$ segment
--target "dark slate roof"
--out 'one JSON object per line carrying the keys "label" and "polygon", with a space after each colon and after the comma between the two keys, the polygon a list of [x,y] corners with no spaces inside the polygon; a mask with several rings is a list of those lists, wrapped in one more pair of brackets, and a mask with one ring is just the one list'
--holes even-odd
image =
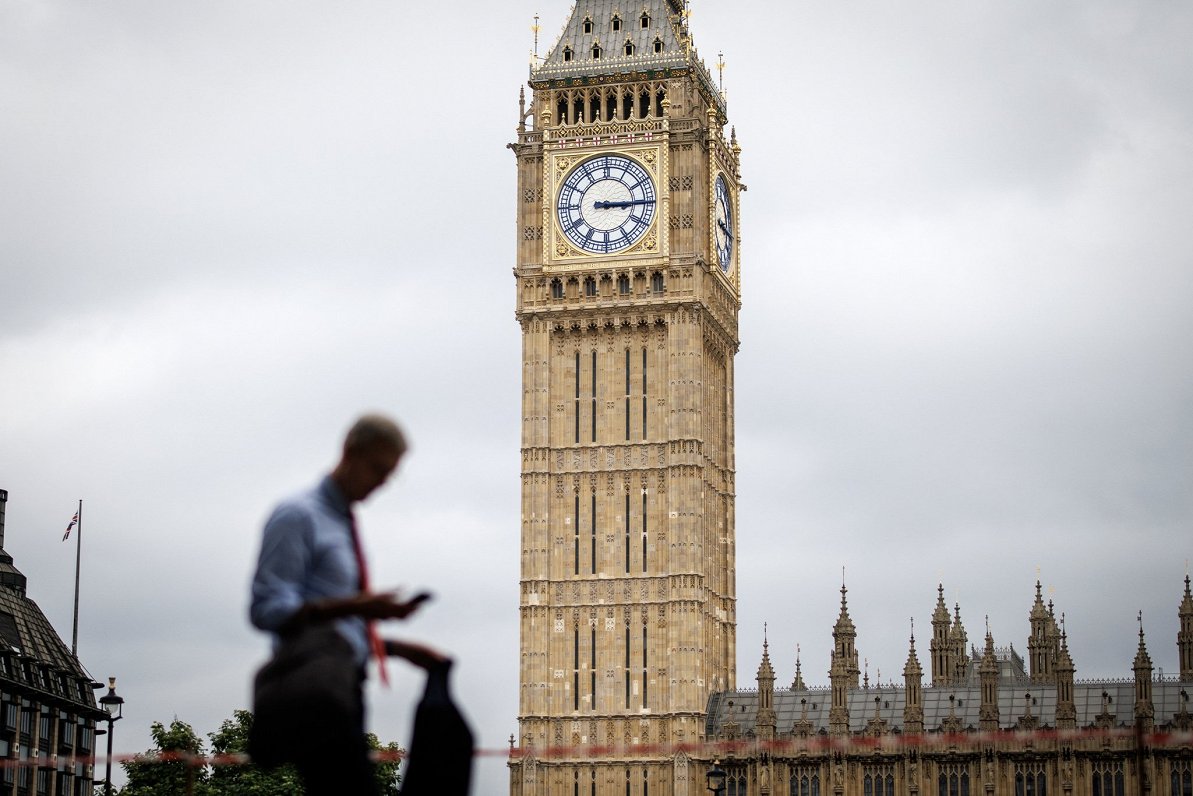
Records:
{"label": "dark slate roof", "polygon": [[0,548],[0,569],[6,577],[0,584],[0,654],[6,661],[0,672],[0,682],[7,688],[33,690],[81,706],[95,708],[96,702],[90,686],[92,679],[61,639],[37,604],[24,593],[25,579],[13,565],[11,557]]}
{"label": "dark slate roof", "polygon": [[[720,92],[713,90],[713,83],[707,69],[690,48],[690,38],[685,42],[682,18],[682,4],[676,0],[577,0],[559,38],[542,63],[531,70],[531,82],[693,68],[718,102],[723,103]],[[628,39],[634,46],[634,55],[626,56],[623,50]],[[619,32],[612,31],[613,16],[620,17],[622,24]],[[599,43],[602,57],[593,59],[593,47]],[[656,39],[662,42],[661,53],[653,52]],[[583,32],[586,19],[592,22],[590,33]],[[649,18],[647,27],[643,28],[641,22],[644,12]],[[564,48],[572,51],[571,60],[565,61]]]}
{"label": "dark slate roof", "polygon": [[[1131,726],[1134,721],[1134,680],[1078,682],[1073,686],[1077,728],[1093,725],[1103,710],[1103,691],[1110,697],[1109,711],[1116,726]],[[961,728],[979,728],[980,687],[967,685],[959,687],[925,687],[922,692],[925,731],[937,731],[950,714],[959,719]],[[1000,684],[999,691],[999,720],[1001,729],[1013,729],[1025,712],[1027,693],[1032,699],[1031,714],[1044,726],[1055,726],[1057,692],[1055,684]],[[875,698],[878,698],[878,717],[886,721],[888,728],[902,730],[905,693],[903,687],[849,689],[847,700],[851,732],[862,732],[875,715]],[[826,687],[798,691],[783,689],[774,691],[774,707],[777,717],[776,732],[786,733],[804,716],[802,700],[806,700],[807,716],[815,732],[828,731],[832,691]],[[708,704],[706,734],[713,738],[730,722],[738,723],[741,736],[754,731],[758,704],[758,691],[736,691],[713,694]],[[1168,724],[1185,703],[1180,692],[1193,690],[1193,683],[1166,680],[1152,683],[1156,725]]]}

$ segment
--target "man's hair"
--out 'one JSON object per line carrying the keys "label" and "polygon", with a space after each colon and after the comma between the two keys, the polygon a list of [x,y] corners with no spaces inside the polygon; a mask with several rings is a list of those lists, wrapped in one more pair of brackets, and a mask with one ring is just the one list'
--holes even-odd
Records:
{"label": "man's hair", "polygon": [[407,449],[406,438],[398,426],[392,419],[380,414],[366,414],[358,419],[346,433],[343,448],[344,452],[359,452],[380,445],[393,449],[400,455],[405,453]]}

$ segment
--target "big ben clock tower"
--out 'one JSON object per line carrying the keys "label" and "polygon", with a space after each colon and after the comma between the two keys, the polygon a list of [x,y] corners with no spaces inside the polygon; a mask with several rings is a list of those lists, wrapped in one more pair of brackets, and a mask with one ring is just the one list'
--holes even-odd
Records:
{"label": "big ben clock tower", "polygon": [[694,796],[704,792],[703,770],[683,748],[701,741],[708,696],[735,687],[734,370],[740,302],[739,153],[734,134],[726,135],[726,100],[695,51],[681,0],[578,0],[556,45],[532,70],[514,150],[517,161],[517,316],[523,338],[522,415],[519,737],[510,765],[512,796]]}

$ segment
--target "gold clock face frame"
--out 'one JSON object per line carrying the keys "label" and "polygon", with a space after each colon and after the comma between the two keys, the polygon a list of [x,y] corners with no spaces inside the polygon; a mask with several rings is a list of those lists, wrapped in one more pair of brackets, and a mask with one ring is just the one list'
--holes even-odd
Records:
{"label": "gold clock face frame", "polygon": [[647,233],[653,224],[658,202],[657,188],[652,178],[639,163],[618,153],[605,153],[592,156],[576,164],[562,181],[556,203],[556,217],[564,234],[573,245],[590,254],[614,254],[631,247]]}
{"label": "gold clock face frame", "polygon": [[[664,149],[658,145],[610,148],[606,147],[552,153],[545,175],[544,195],[552,198],[543,206],[544,228],[551,230],[544,243],[544,260],[550,267],[566,270],[569,266],[582,267],[596,258],[645,259],[666,256],[666,236],[660,234],[660,218],[666,217],[670,197],[658,187],[665,184]],[[614,206],[595,207],[599,201]],[[605,166],[611,167],[607,176]]]}

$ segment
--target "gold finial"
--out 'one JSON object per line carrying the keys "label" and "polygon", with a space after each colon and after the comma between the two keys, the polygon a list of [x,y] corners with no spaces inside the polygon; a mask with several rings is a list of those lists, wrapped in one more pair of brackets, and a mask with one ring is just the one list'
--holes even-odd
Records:
{"label": "gold finial", "polygon": [[718,72],[718,87],[722,94],[724,93],[723,77],[726,64],[724,59],[723,52],[718,52],[718,62],[717,66]]}
{"label": "gold finial", "polygon": [[541,28],[539,22],[540,18],[537,12],[534,17],[534,23],[531,28],[534,35],[534,44],[533,55],[535,60],[537,61],[539,54],[539,49],[538,36]]}

